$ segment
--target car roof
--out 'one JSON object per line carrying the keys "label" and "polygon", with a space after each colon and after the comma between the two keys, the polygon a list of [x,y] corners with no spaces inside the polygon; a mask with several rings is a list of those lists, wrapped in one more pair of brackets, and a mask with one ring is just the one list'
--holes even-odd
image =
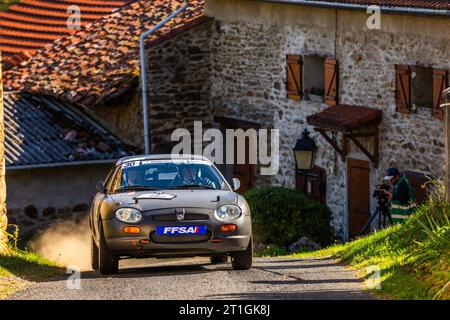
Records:
{"label": "car roof", "polygon": [[138,155],[125,157],[118,160],[117,165],[120,165],[126,162],[133,161],[157,160],[199,160],[211,162],[209,159],[203,156],[197,155],[185,155],[165,154],[159,154],[155,155]]}

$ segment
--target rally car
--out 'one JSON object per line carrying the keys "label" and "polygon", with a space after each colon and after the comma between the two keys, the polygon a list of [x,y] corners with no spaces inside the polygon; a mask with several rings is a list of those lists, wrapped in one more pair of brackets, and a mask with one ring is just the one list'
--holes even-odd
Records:
{"label": "rally car", "polygon": [[104,274],[113,274],[118,272],[120,259],[153,257],[162,258],[205,256],[210,257],[212,263],[225,263],[230,256],[233,269],[251,269],[253,255],[252,222],[250,209],[244,197],[235,192],[239,187],[239,181],[234,179],[232,188],[213,163],[206,158],[197,156],[154,155],[127,157],[118,161],[104,182],[98,182],[97,193],[91,206],[89,220],[91,231],[91,254],[92,268]]}

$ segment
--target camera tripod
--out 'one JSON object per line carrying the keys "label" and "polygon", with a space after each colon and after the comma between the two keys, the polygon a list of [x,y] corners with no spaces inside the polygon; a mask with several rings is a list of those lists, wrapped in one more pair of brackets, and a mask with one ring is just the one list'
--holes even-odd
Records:
{"label": "camera tripod", "polygon": [[378,217],[378,230],[386,228],[388,226],[387,222],[389,222],[391,226],[393,224],[391,215],[390,210],[390,205],[388,204],[381,204],[379,203],[375,212],[361,230],[358,235],[359,236],[360,236],[366,232],[370,227],[377,217]]}

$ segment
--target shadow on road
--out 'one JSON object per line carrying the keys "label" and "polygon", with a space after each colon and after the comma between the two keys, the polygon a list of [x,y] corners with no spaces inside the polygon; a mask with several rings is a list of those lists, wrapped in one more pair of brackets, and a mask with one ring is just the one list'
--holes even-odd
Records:
{"label": "shadow on road", "polygon": [[217,300],[223,300],[227,299],[236,300],[370,300],[375,299],[364,291],[354,290],[348,291],[350,290],[325,290],[317,291],[309,290],[304,292],[294,291],[286,291],[278,293],[274,292],[263,292],[227,294],[215,295],[209,296],[210,299]]}
{"label": "shadow on road", "polygon": [[163,265],[153,266],[135,267],[131,267],[120,269],[118,274],[110,275],[102,275],[96,271],[89,271],[81,273],[81,277],[85,279],[102,278],[112,277],[113,278],[132,278],[143,277],[147,278],[152,277],[168,276],[185,275],[190,275],[194,274],[215,272],[218,271],[231,270],[231,266],[227,264],[220,265],[216,265],[214,269],[205,268],[205,264],[187,264],[185,265]]}

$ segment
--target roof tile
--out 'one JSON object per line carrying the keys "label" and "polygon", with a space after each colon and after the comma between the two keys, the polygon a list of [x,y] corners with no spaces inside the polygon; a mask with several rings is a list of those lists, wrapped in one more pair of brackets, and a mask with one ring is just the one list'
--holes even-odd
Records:
{"label": "roof tile", "polygon": [[132,0],[56,0],[24,0],[11,6],[5,11],[0,13],[0,51],[2,51],[4,67],[9,67],[16,64],[20,61],[29,58],[37,49],[41,48],[57,39],[74,33],[76,31],[67,28],[67,20],[69,16],[67,9],[72,5],[77,5],[81,11],[81,26],[84,27],[90,24],[94,21],[112,13],[117,9],[129,3]]}
{"label": "roof tile", "polygon": [[28,94],[6,93],[4,98],[5,128],[5,153],[6,165],[9,167],[58,164],[82,161],[113,160],[136,153],[135,148],[125,144],[77,108],[68,104],[60,102],[53,98]]}
{"label": "roof tile", "polygon": [[[136,85],[139,72],[139,36],[144,32],[152,27],[182,5],[182,1],[170,0],[159,0],[151,1],[141,0],[130,4],[113,14],[95,22],[90,26],[70,36],[56,40],[51,47],[38,51],[30,60],[23,62],[19,65],[4,72],[4,86],[10,90],[23,90],[35,93],[46,94],[61,98],[69,101],[87,105],[104,103],[107,96],[115,92],[124,92]],[[158,43],[189,28],[209,20],[204,14],[204,0],[190,0],[188,9],[176,17],[147,39],[147,46]]]}

